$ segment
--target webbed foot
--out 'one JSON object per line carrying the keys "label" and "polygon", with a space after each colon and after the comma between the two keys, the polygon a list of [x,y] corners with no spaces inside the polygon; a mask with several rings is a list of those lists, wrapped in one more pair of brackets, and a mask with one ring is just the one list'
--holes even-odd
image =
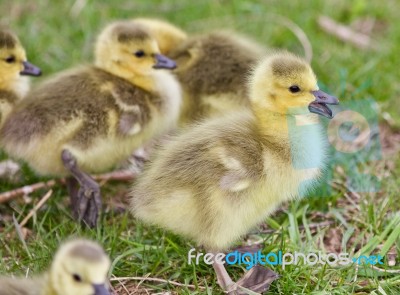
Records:
{"label": "webbed foot", "polygon": [[75,218],[85,223],[90,227],[95,227],[97,223],[102,207],[100,188],[96,181],[89,175],[79,169],[75,157],[67,150],[63,150],[62,154],[62,158],[64,165],[71,173],[72,177],[67,178],[67,186],[70,196],[73,213]]}

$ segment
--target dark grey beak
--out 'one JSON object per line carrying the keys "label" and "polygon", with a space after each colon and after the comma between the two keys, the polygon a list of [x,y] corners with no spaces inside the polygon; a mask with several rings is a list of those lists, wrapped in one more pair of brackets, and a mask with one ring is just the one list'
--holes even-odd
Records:
{"label": "dark grey beak", "polygon": [[326,104],[335,105],[339,104],[339,100],[335,97],[328,94],[320,90],[316,90],[318,91],[312,91],[311,93],[315,96],[315,100],[309,104],[308,108],[310,112],[318,114],[326,117],[330,119],[333,118],[331,109]]}
{"label": "dark grey beak", "polygon": [[158,69],[175,69],[176,67],[176,62],[163,55],[159,54],[155,54],[156,61],[157,61],[153,68]]}
{"label": "dark grey beak", "polygon": [[23,64],[24,68],[23,71],[20,72],[21,75],[27,75],[36,76],[40,76],[42,72],[41,71],[38,67],[26,61],[24,61]]}
{"label": "dark grey beak", "polygon": [[94,295],[110,295],[110,293],[108,289],[106,288],[105,284],[93,284],[94,289],[95,291]]}

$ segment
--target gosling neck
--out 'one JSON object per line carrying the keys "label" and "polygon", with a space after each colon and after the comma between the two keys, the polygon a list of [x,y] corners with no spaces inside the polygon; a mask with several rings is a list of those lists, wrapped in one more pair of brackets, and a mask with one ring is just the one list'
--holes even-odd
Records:
{"label": "gosling neck", "polygon": [[133,72],[130,68],[121,67],[117,67],[113,64],[102,63],[100,62],[96,62],[95,65],[105,71],[113,75],[121,78],[128,81],[132,84],[145,90],[152,93],[156,91],[155,74],[155,70],[151,69],[144,73],[137,73]]}
{"label": "gosling neck", "polygon": [[297,126],[319,124],[319,120],[318,115],[310,113],[302,108],[299,107],[298,109],[289,110],[284,113],[277,112],[273,110],[269,109],[253,107],[253,112],[257,121],[261,134],[270,137],[279,139],[284,140],[288,139],[290,131],[294,130],[288,130]]}
{"label": "gosling neck", "polygon": [[127,80],[131,83],[149,92],[153,93],[157,91],[155,83],[155,79],[154,77],[155,73],[153,72],[149,73],[151,74],[146,75],[142,75],[132,74]]}
{"label": "gosling neck", "polygon": [[265,112],[261,113],[256,111],[254,113],[256,118],[263,145],[272,148],[271,150],[292,165],[295,170],[302,169],[311,169],[323,167],[326,158],[327,144],[323,136],[323,131],[318,115],[309,113],[286,114],[282,114],[271,112]]}
{"label": "gosling neck", "polygon": [[268,142],[272,140],[278,142],[284,143],[288,141],[289,136],[288,127],[288,117],[289,115],[271,111],[269,110],[262,110],[253,108],[253,112],[256,119],[258,128],[260,133],[263,137],[268,138]]}
{"label": "gosling neck", "polygon": [[8,80],[0,78],[0,90],[6,91],[12,93],[18,97],[18,99],[20,99],[24,96],[25,96],[28,91],[30,86],[29,79],[25,77],[18,76],[17,78],[12,79]]}

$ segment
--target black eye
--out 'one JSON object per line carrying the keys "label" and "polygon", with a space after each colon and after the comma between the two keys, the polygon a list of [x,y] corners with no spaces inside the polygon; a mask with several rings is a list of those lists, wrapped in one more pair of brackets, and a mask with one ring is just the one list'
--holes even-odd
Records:
{"label": "black eye", "polygon": [[11,56],[7,58],[4,60],[8,63],[14,63],[16,59],[15,58],[14,56]]}
{"label": "black eye", "polygon": [[82,282],[82,280],[81,276],[80,276],[77,274],[73,274],[73,278],[75,282]]}
{"label": "black eye", "polygon": [[296,85],[291,86],[289,87],[289,91],[293,93],[296,93],[300,91],[300,88]]}
{"label": "black eye", "polygon": [[145,54],[143,50],[139,50],[135,52],[134,55],[139,58],[144,56]]}

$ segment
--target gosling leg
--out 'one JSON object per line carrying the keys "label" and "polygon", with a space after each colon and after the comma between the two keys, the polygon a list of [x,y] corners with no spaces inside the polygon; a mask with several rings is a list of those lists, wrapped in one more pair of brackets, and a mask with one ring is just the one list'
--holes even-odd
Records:
{"label": "gosling leg", "polygon": [[214,261],[213,264],[212,264],[217,276],[217,279],[218,283],[223,290],[228,294],[232,295],[237,294],[236,291],[237,287],[236,283],[233,282],[226,270],[223,264],[220,264]]}
{"label": "gosling leg", "polygon": [[79,193],[79,183],[74,176],[70,176],[66,178],[66,185],[68,193],[68,194],[70,197],[71,204],[73,215],[75,219],[79,219],[78,209],[77,205],[79,200],[78,191]]}
{"label": "gosling leg", "polygon": [[70,187],[72,193],[71,197],[71,201],[75,216],[77,216],[78,220],[85,222],[90,228],[96,226],[99,215],[101,211],[102,205],[100,191],[100,187],[93,178],[89,175],[80,170],[77,164],[76,158],[67,150],[63,150],[61,157],[65,168],[69,170],[80,186],[77,195],[78,196],[74,195],[74,191],[73,187]]}

